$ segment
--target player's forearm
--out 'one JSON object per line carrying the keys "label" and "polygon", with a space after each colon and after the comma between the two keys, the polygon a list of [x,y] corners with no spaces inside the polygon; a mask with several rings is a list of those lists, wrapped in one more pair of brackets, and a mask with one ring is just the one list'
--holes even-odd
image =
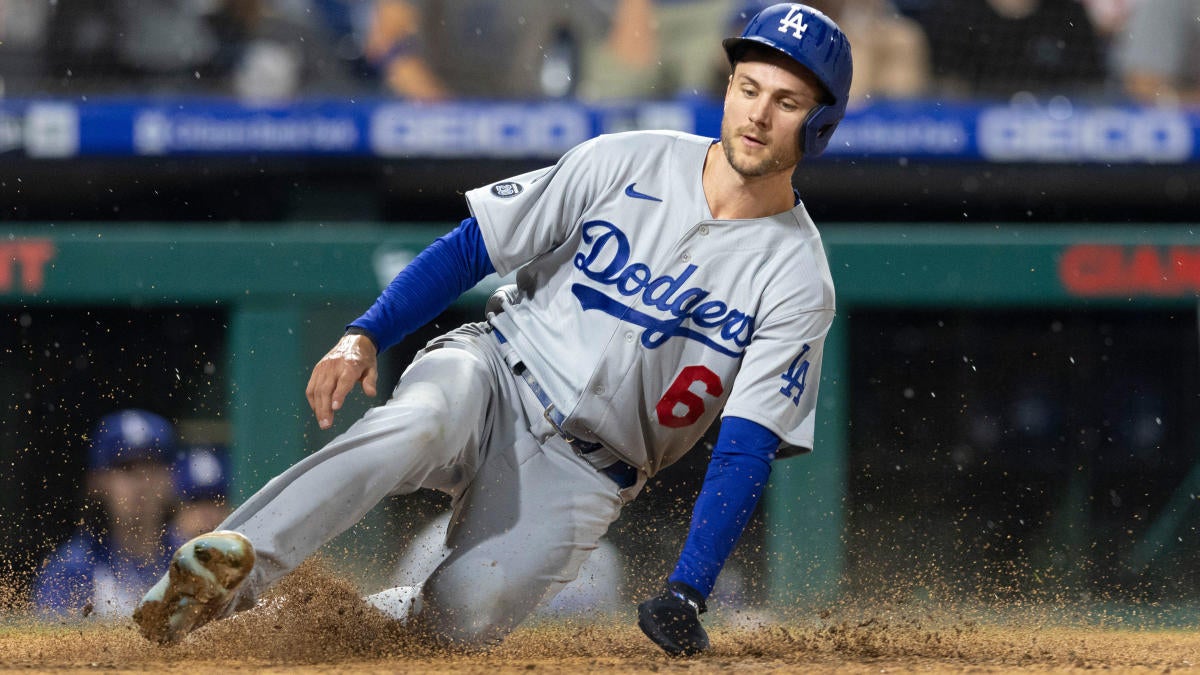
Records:
{"label": "player's forearm", "polygon": [[348,326],[360,329],[370,337],[380,352],[397,343],[407,335],[436,317],[464,292],[495,271],[474,218],[467,218],[456,229],[437,240],[422,252],[396,276],[368,311]]}
{"label": "player's forearm", "polygon": [[770,465],[779,444],[778,437],[761,425],[741,418],[726,417],[701,490],[694,507],[690,531],[676,567],[668,579],[687,584],[706,597],[711,593],[715,580],[758,504],[770,473]]}

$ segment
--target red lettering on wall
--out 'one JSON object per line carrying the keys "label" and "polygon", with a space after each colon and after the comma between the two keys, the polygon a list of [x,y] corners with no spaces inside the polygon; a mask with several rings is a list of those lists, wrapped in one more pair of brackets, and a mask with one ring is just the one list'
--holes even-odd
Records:
{"label": "red lettering on wall", "polygon": [[1104,295],[1114,290],[1111,286],[1119,275],[1123,254],[1120,247],[1097,245],[1078,245],[1068,248],[1062,255],[1059,265],[1060,280],[1070,293],[1083,296]]}
{"label": "red lettering on wall", "polygon": [[1165,249],[1153,246],[1130,246],[1085,244],[1068,247],[1059,260],[1059,277],[1068,293],[1080,296],[1188,296],[1200,294],[1200,247],[1175,246]]}
{"label": "red lettering on wall", "polygon": [[1188,247],[1178,246],[1169,249],[1169,254],[1170,267],[1173,271],[1174,276],[1184,289],[1200,289],[1200,247]]}
{"label": "red lettering on wall", "polygon": [[[44,286],[46,265],[56,256],[56,249],[52,240],[40,239],[31,239],[0,242],[0,294],[18,290],[24,293],[39,293]],[[19,270],[19,286],[16,285]]]}

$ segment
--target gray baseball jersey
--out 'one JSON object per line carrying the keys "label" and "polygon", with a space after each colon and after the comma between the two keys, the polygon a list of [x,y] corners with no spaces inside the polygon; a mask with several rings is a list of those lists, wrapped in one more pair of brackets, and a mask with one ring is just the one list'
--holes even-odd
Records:
{"label": "gray baseball jersey", "polygon": [[492,262],[500,275],[517,270],[518,297],[490,321],[508,340],[566,419],[563,429],[586,440],[599,441],[651,476],[692,448],[720,412],[757,422],[779,436],[786,447],[811,448],[823,343],[834,314],[834,289],[820,237],[803,204],[773,217],[748,220],[717,220],[711,215],[702,186],[702,171],[712,139],[675,132],[630,132],[599,137],[576,147],[554,165],[468,192],[467,201],[481,228]]}

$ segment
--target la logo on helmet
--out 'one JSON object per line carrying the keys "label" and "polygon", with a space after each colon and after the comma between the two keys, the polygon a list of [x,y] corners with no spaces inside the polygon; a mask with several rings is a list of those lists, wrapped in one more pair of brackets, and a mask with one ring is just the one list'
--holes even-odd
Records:
{"label": "la logo on helmet", "polygon": [[797,39],[802,39],[809,25],[803,22],[804,16],[800,8],[793,6],[789,10],[787,15],[780,22],[779,32],[785,33],[790,29],[794,29],[793,37]]}

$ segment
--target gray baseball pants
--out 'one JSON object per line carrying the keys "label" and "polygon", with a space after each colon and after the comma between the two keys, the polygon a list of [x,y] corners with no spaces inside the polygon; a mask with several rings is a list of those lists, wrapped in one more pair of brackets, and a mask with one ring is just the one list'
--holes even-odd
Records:
{"label": "gray baseball pants", "polygon": [[575,453],[544,418],[542,405],[511,368],[515,356],[489,333],[486,324],[468,324],[431,342],[405,371],[387,404],[373,408],[336,439],[276,477],[235,511],[220,527],[241,532],[254,544],[258,561],[243,588],[243,606],[299,565],[326,542],[355,524],[384,497],[429,488],[447,492],[454,498],[454,516],[446,541],[451,553],[429,576],[412,606],[421,623],[452,642],[475,646],[496,643],[577,576],[579,569],[627,501],[640,490],[644,477],[626,491]]}

